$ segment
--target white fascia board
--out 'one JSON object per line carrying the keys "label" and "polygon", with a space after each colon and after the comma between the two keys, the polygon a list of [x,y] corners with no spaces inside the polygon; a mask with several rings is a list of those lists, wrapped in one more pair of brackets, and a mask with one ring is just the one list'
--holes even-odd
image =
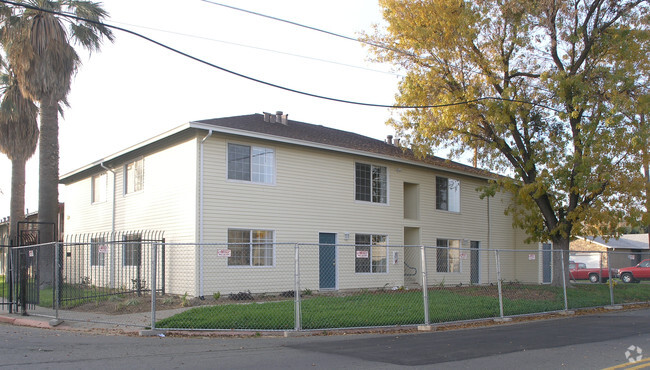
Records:
{"label": "white fascia board", "polygon": [[70,177],[94,167],[99,166],[103,163],[107,162],[131,152],[169,137],[186,130],[190,128],[190,123],[186,123],[182,125],[156,136],[122,150],[93,162],[87,165],[67,173],[59,177],[59,182],[64,179]]}
{"label": "white fascia board", "polygon": [[445,167],[430,164],[418,161],[411,160],[359,150],[352,149],[331,145],[273,135],[212,125],[195,122],[190,122],[189,127],[197,129],[210,130],[217,132],[266,140],[297,145],[314,148],[321,149],[373,158],[428,168],[461,175],[489,180],[494,178],[489,176],[483,176]]}

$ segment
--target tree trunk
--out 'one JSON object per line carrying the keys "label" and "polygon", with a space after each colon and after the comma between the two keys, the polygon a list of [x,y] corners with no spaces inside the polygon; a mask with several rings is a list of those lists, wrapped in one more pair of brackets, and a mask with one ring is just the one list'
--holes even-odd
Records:
{"label": "tree trunk", "polygon": [[17,244],[17,225],[19,221],[23,221],[25,218],[25,172],[26,159],[21,158],[19,159],[12,159],[11,197],[10,204],[10,228],[9,233],[11,245],[16,246]]}
{"label": "tree trunk", "polygon": [[[57,224],[58,214],[58,196],[59,162],[58,123],[58,111],[56,103],[52,104],[42,100],[40,108],[40,116],[39,159],[39,205],[38,216],[39,224],[40,243],[56,242],[58,238],[58,228]],[[40,249],[38,253],[39,277],[41,285],[51,284],[53,282],[54,252],[54,247],[46,247]]]}
{"label": "tree trunk", "polygon": [[552,286],[562,286],[565,282],[569,285],[569,248],[570,242],[569,238],[557,237],[552,239],[553,245],[553,269]]}

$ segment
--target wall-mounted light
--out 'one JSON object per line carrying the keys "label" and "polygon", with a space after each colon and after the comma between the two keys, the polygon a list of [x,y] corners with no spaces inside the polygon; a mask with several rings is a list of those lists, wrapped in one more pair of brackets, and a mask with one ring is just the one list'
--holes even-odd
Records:
{"label": "wall-mounted light", "polygon": [[350,233],[349,232],[345,232],[344,234],[344,238],[345,240],[349,240],[350,236]]}

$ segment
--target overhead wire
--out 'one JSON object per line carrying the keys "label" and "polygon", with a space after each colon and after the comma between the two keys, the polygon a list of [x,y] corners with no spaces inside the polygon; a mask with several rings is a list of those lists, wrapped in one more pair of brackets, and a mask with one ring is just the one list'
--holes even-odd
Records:
{"label": "overhead wire", "polygon": [[503,101],[531,105],[557,112],[561,112],[553,107],[534,102],[498,97],[483,97],[450,103],[426,105],[395,105],[361,102],[325,96],[307,92],[291,88],[255,78],[217,65],[167,45],[134,31],[121,27],[85,18],[70,14],[42,8],[28,4],[20,3],[8,0],[0,0],[0,3],[3,3],[15,6],[53,14],[68,18],[99,25],[127,33],[145,40],[187,58],[241,78],[274,88],[318,99],[360,106],[397,109],[424,109],[439,108],[479,103],[483,101]]}

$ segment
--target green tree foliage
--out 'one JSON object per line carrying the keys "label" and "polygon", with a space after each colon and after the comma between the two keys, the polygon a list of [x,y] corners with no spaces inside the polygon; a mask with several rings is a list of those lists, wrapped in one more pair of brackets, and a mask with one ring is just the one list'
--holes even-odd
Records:
{"label": "green tree foliage", "polygon": [[[643,213],[640,151],[644,143],[640,122],[643,114],[648,112],[647,94],[649,6],[647,0],[466,0],[380,0],[387,27],[375,30],[366,40],[385,47],[373,47],[376,60],[393,64],[406,73],[399,86],[395,104],[409,106],[441,105],[465,101],[469,103],[444,107],[400,110],[391,122],[401,136],[409,139],[414,150],[426,155],[434,148],[448,148],[453,156],[476,150],[483,166],[509,176],[485,191],[488,195],[500,186],[515,194],[516,205],[510,208],[517,226],[524,228],[534,241],[552,240],[556,248],[567,251],[573,235],[616,235],[623,221],[630,223],[638,221]],[[554,281],[561,282],[561,269],[555,269]]]}
{"label": "green tree foliage", "polygon": [[[61,108],[60,103],[65,104],[70,88],[72,78],[81,61],[72,45],[77,44],[90,51],[98,50],[104,37],[112,41],[113,37],[111,30],[100,23],[107,15],[98,3],[90,1],[64,0],[28,0],[21,2],[27,6],[13,6],[3,5],[0,11],[2,17],[1,42],[17,78],[21,90],[25,96],[39,103],[40,116],[39,165],[39,221],[56,224],[58,212],[58,182],[59,172],[58,115]],[[47,242],[53,236],[50,229],[41,233],[41,242]],[[71,18],[60,15],[62,13],[72,14],[80,18]]]}

